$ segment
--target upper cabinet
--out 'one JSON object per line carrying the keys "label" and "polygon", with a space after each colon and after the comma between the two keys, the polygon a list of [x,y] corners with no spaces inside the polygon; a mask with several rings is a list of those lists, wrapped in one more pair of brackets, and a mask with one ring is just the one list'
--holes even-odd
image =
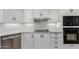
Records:
{"label": "upper cabinet", "polygon": [[25,23],[34,22],[34,18],[48,18],[49,19],[48,22],[58,22],[58,10],[56,9],[3,9],[5,10],[0,10],[0,16],[1,14],[0,19],[1,17],[0,22],[4,21],[2,22],[7,23],[19,23],[17,22],[21,23]]}
{"label": "upper cabinet", "polygon": [[33,17],[36,18],[48,17],[48,10],[46,9],[34,9],[33,12]]}
{"label": "upper cabinet", "polygon": [[59,17],[62,16],[66,16],[70,15],[70,9],[59,9]]}
{"label": "upper cabinet", "polygon": [[47,11],[49,10],[37,9],[25,9],[24,12],[24,22],[34,22],[34,19],[37,18],[44,17],[48,17],[48,12]]}
{"label": "upper cabinet", "polygon": [[33,22],[33,10],[31,9],[24,9],[24,22],[29,23],[29,22]]}
{"label": "upper cabinet", "polygon": [[59,15],[64,16],[79,16],[79,9],[60,9],[59,11]]}
{"label": "upper cabinet", "polygon": [[34,19],[37,18],[37,19],[40,18],[45,18],[43,19],[48,18],[49,19],[48,22],[60,22],[63,18],[61,17],[66,16],[74,16],[72,15],[76,16],[74,15],[79,16],[79,9],[0,9],[0,24],[1,22],[8,23],[19,23],[17,22],[21,23],[25,23],[34,22]]}
{"label": "upper cabinet", "polygon": [[58,9],[49,9],[48,11],[48,15],[50,19],[49,22],[58,22],[59,21],[58,16],[59,18],[59,13]]}
{"label": "upper cabinet", "polygon": [[70,13],[73,17],[75,14],[75,16],[79,16],[79,9],[70,9]]}
{"label": "upper cabinet", "polygon": [[57,22],[58,20],[58,10],[54,9],[34,9],[33,12],[33,17],[36,18],[49,18],[48,22]]}
{"label": "upper cabinet", "polygon": [[3,18],[3,22],[14,23],[18,23],[18,22],[22,23],[24,20],[24,10],[22,9],[4,9],[3,12],[4,17]]}
{"label": "upper cabinet", "polygon": [[0,23],[4,22],[3,21],[3,9],[0,9]]}

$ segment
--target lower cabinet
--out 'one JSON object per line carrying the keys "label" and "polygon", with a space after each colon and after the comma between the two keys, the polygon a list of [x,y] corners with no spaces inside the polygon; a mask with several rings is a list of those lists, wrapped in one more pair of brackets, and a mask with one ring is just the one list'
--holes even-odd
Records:
{"label": "lower cabinet", "polygon": [[53,33],[53,34],[46,32],[35,32],[33,33],[22,33],[22,42],[21,40],[22,44],[22,48],[25,49],[51,49],[58,48],[62,48],[63,40],[62,36],[61,38],[62,34],[62,33],[57,34],[59,33]]}
{"label": "lower cabinet", "polygon": [[21,47],[22,45],[22,49],[33,49],[33,34],[31,33],[22,33],[22,37],[21,35],[22,39],[22,40],[21,43],[22,41]]}
{"label": "lower cabinet", "polygon": [[42,49],[46,48],[49,49],[50,47],[50,34],[48,33],[22,33],[22,42],[21,40],[22,44],[21,47],[22,45],[22,49],[34,49],[32,48],[37,49]]}
{"label": "lower cabinet", "polygon": [[34,48],[37,49],[49,49],[50,47],[50,34],[48,33],[34,33]]}

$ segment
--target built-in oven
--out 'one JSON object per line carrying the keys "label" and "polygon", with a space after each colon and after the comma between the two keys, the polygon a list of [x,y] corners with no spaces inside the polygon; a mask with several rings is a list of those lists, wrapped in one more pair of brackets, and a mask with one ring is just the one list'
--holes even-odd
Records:
{"label": "built-in oven", "polygon": [[63,33],[64,41],[63,39],[64,43],[65,44],[79,44],[79,16],[63,16]]}
{"label": "built-in oven", "polygon": [[79,28],[65,28],[63,29],[64,31],[64,44],[79,44]]}

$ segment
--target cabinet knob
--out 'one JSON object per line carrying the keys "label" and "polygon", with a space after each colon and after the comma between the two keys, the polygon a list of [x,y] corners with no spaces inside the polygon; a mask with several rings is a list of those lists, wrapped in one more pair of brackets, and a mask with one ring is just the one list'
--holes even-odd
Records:
{"label": "cabinet knob", "polygon": [[41,38],[45,37],[43,36],[45,35],[40,35]]}
{"label": "cabinet knob", "polygon": [[16,17],[13,17],[12,20],[15,21],[16,19]]}
{"label": "cabinet knob", "polygon": [[73,12],[73,9],[70,9],[70,12]]}
{"label": "cabinet knob", "polygon": [[40,16],[43,16],[42,12],[41,14],[40,12]]}

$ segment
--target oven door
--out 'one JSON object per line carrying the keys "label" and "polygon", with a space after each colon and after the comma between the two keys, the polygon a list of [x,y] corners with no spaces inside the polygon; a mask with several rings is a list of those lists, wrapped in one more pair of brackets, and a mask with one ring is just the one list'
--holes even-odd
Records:
{"label": "oven door", "polygon": [[79,36],[78,38],[79,34],[78,31],[79,29],[77,28],[78,29],[71,28],[67,29],[69,28],[65,28],[64,31],[64,44],[79,44]]}

